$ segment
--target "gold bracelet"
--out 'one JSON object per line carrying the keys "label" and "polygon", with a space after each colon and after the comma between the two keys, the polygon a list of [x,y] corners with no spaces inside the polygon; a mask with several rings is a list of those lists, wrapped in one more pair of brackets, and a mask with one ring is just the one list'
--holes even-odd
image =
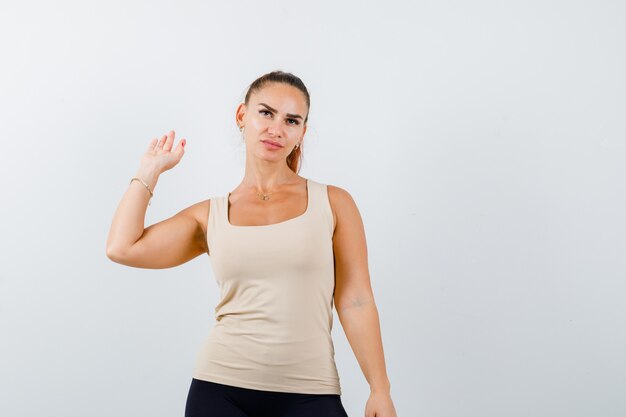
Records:
{"label": "gold bracelet", "polygon": [[134,177],[131,179],[129,184],[133,182],[131,181],[137,180],[141,182],[146,188],[149,192],[150,193],[150,197],[148,205],[152,204],[151,203],[151,198],[153,197],[153,193],[147,183],[140,178],[136,177]]}

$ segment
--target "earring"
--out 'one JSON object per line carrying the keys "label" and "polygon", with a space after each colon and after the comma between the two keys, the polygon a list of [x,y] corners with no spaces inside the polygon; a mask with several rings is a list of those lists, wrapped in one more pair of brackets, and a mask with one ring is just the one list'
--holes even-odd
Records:
{"label": "earring", "polygon": [[240,127],[239,125],[239,129],[241,133],[242,132],[244,127],[242,124]]}

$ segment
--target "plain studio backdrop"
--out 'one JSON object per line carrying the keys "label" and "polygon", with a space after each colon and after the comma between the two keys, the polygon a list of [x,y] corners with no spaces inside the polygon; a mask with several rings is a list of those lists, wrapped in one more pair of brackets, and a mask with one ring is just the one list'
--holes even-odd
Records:
{"label": "plain studio backdrop", "polygon": [[[146,226],[170,217],[190,204],[231,191],[243,177],[245,153],[233,114],[250,81],[277,68],[300,76],[311,93],[309,129],[305,136],[302,176],[346,188],[357,202],[366,230],[371,279],[379,312],[392,397],[400,417],[626,416],[626,189],[626,5],[618,1],[491,1],[363,2],[236,1],[224,2],[3,1],[0,6],[0,126],[2,130],[0,308],[0,415],[9,417],[52,416],[182,416],[196,353],[212,325],[219,291],[206,254],[174,269],[150,270],[121,266],[105,257],[105,244],[113,214],[151,139],[173,129],[188,142],[181,164],[161,176],[146,215]],[[361,417],[370,391],[335,313],[333,334],[345,408],[351,417]]]}

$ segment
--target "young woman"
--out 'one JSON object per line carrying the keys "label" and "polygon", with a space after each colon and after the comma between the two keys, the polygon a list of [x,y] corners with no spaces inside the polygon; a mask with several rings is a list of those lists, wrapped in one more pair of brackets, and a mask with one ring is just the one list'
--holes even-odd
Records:
{"label": "young woman", "polygon": [[309,93],[301,80],[292,74],[274,70],[254,81],[236,112],[236,122],[243,135],[246,148],[246,165],[242,182],[227,195],[204,200],[144,229],[145,213],[159,176],[179,163],[184,153],[186,138],[174,145],[174,131],[152,140],[114,215],[107,242],[106,255],[116,263],[143,268],[170,268],[184,263],[207,252],[220,289],[221,299],[215,309],[215,324],[198,353],[185,409],[185,417],[300,417],[345,416],[331,335],[334,305],[345,333],[371,389],[365,409],[365,417],[396,417],[386,370],[378,314],[370,284],[365,234],[360,213],[350,194],[340,187],[324,184],[298,175],[310,104]]}

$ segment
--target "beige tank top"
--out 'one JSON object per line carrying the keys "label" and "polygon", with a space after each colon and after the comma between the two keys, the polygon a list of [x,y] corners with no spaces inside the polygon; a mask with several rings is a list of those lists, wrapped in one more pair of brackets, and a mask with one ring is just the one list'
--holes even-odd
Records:
{"label": "beige tank top", "polygon": [[193,378],[234,386],[268,391],[315,394],[341,394],[340,382],[334,358],[334,347],[331,334],[333,324],[334,262],[332,242],[333,218],[327,192],[327,186],[307,178],[307,207],[304,213],[294,218],[275,224],[255,226],[239,226],[230,224],[228,217],[228,196],[211,198],[207,230],[211,266],[220,289],[220,300],[215,309],[215,323],[198,352],[193,373]]}

